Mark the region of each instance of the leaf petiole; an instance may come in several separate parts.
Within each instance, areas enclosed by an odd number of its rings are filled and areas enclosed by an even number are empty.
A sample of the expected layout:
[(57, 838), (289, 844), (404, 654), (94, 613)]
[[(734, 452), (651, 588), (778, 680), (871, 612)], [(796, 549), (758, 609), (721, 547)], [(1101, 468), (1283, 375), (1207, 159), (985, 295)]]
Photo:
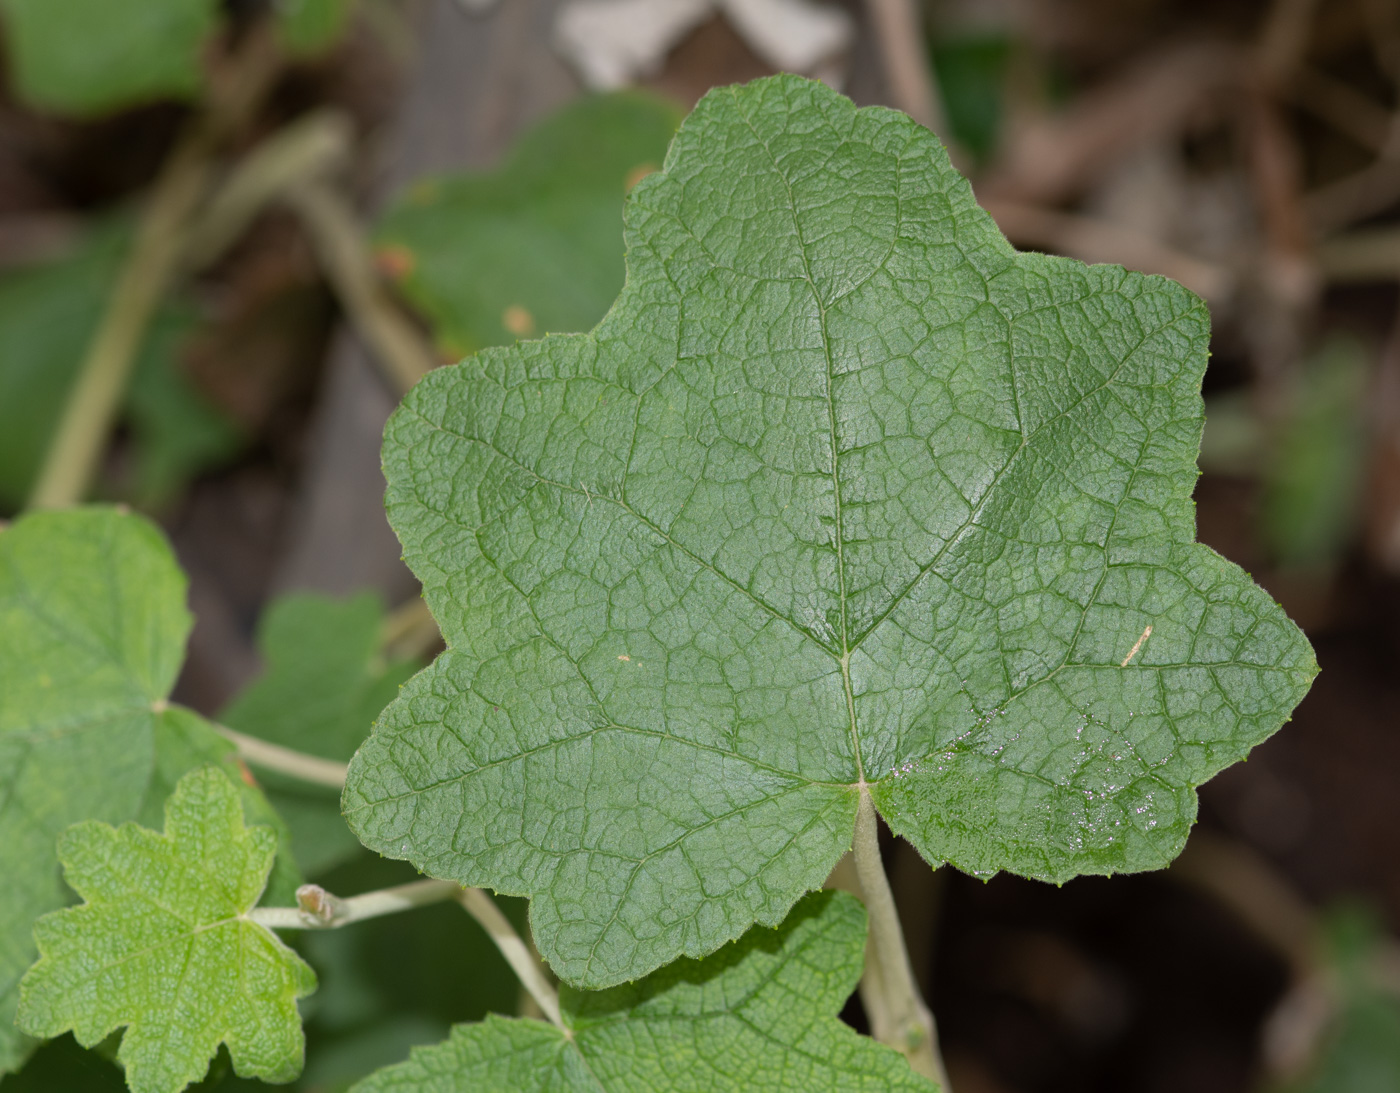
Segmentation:
[(364, 920), (455, 899), (480, 924), (546, 1017), (569, 1037), (573, 1034), (562, 1020), (558, 995), (534, 952), (486, 892), (478, 888), (465, 888), (451, 881), (426, 879), (350, 897), (338, 897), (316, 884), (302, 885), (297, 891), (297, 907), (256, 907), (247, 912), (246, 919), (270, 929), (333, 929)]
[(215, 725), (216, 730), (236, 746), (238, 755), (250, 764), (291, 776), (303, 781), (339, 789), (344, 785), (347, 768), (346, 764), (306, 754), (241, 733), (221, 725)]
[(869, 921), (871, 970), (863, 985), (881, 997), (870, 1013), (875, 1038), (901, 1051), (918, 1074), (934, 1079), (945, 1092), (948, 1087), (938, 1048), (937, 1032), (932, 1014), (919, 993), (912, 970), (897, 909), (880, 854), (877, 815), (868, 787), (862, 782), (853, 840), (853, 857)]
[(454, 898), (462, 890), (455, 882), (427, 879), (346, 898), (335, 896), (316, 884), (306, 884), (297, 889), (297, 907), (256, 907), (247, 912), (247, 919), (270, 929), (329, 929)]

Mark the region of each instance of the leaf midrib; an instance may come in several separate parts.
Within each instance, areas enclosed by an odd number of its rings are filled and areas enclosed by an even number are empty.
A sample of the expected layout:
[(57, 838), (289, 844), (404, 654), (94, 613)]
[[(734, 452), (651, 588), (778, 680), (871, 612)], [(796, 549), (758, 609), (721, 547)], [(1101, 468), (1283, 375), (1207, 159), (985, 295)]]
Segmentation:
[[(884, 622), (971, 531), (980, 526), (978, 522), (997, 493), (999, 485), (1043, 431), (1069, 415), (1094, 396), (1112, 387), (1120, 374), (1150, 336), (1163, 327), (1174, 325), (1175, 317), (1144, 331), (1136, 343), (1124, 352), (1111, 373), (1098, 384), (1078, 394), (1073, 401), (1026, 433), (1021, 423), (1019, 386), (1012, 359), (1011, 395), (1015, 401), (1021, 442), (999, 469), (971, 508), (965, 521), (950, 533), (929, 559), (852, 640), (849, 621), (844, 552), (844, 536), (838, 435), (834, 390), (834, 362), (827, 322), (828, 310), (817, 288), (792, 186), (769, 146), (740, 107), (732, 89), (736, 111), (770, 159), (775, 176), (787, 191), (787, 205), (804, 270), (804, 280), (818, 310), (826, 375), (824, 398), (827, 409), (837, 576), (841, 623), (839, 649), (785, 614), (713, 563), (704, 558), (633, 507), (626, 498), (626, 479), (631, 463), (623, 467), (620, 496), (591, 492), (586, 484), (570, 485), (544, 476), (489, 439), (457, 432), (411, 408), (412, 414), (429, 427), (482, 446), (541, 484), (562, 492), (613, 503), (695, 564), (741, 594), (748, 602), (802, 636), (835, 661), (840, 671), (856, 768), (856, 781), (840, 785), (857, 788), (866, 784), (860, 745), (860, 731), (850, 670), (851, 657)], [(1009, 697), (1008, 703), (1058, 673), (1063, 663), (1045, 677)], [(643, 395), (616, 384), (609, 384), (637, 400), (639, 410)], [(500, 567), (482, 551), (482, 555), (500, 573)], [(517, 587), (516, 592), (528, 603), (529, 597)], [(1013, 264), (1021, 262), (1021, 254), (1013, 255)], [(801, 777), (790, 771), (779, 771), (782, 775)], [(635, 731), (632, 726), (616, 725), (620, 729)], [(686, 744), (693, 742), (661, 733)], [(1084, 626), (1082, 617), (1075, 635)], [(511, 387), (493, 380), (505, 390)], [(716, 748), (721, 755), (734, 755)], [(549, 639), (541, 626), (541, 637)], [(746, 756), (733, 756), (751, 762)], [(478, 534), (481, 528), (468, 529)], [(1114, 506), (1116, 520), (1119, 506)]]

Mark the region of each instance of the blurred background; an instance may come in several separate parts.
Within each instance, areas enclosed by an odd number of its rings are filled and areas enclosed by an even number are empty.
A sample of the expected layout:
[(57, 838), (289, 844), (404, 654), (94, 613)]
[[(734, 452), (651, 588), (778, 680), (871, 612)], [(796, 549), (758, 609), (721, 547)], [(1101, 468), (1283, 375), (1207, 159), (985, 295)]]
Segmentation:
[[(1202, 295), (1215, 317), (1197, 510), (1201, 539), (1250, 571), (1310, 634), (1323, 671), (1290, 726), (1201, 791), (1201, 821), (1181, 861), (1159, 874), (1047, 884), (930, 872), (905, 845), (886, 848), (913, 955), (936, 1014), (955, 1093), (1296, 1091), (1394, 1093), (1400, 1086), (1400, 238), (1400, 0), (139, 0), (141, 19), (115, 0), (0, 0), (0, 518), (33, 503), (121, 500), (161, 521), (189, 574), (196, 628), (178, 699), (238, 727), (281, 707), (268, 664), (348, 633), (355, 701), (322, 715), (358, 731), (437, 642), (381, 509), (379, 431), (402, 391), (427, 369), (494, 343), (593, 326), (622, 286), (621, 208), (626, 189), (659, 165), (674, 125), (708, 88), (786, 69), (820, 77), (864, 104), (896, 105), (939, 133), (1002, 229), (1017, 246), (1169, 275)], [(450, 912), (421, 911), (411, 922), (308, 938), (324, 986), (310, 1008), (307, 1090), (331, 1090), (490, 1009), (515, 1012), (517, 994), (490, 949)], [(122, 1089), (104, 1055), (58, 1040), (0, 1085), (4, 1092)], [(328, 839), (303, 867), (344, 893), (402, 878), (400, 868)], [(204, 1089), (255, 1088), (216, 1072)]]

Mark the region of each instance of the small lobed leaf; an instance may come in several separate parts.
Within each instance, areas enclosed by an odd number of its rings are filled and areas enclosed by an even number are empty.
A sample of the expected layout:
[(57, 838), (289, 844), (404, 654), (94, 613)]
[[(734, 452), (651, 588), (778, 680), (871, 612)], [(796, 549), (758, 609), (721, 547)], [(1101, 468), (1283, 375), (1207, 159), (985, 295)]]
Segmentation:
[[(146, 520), (114, 508), (90, 508), (28, 514), (0, 534), (0, 874), (6, 881), (0, 888), (0, 1073), (19, 1067), (32, 1045), (14, 1026), (17, 984), (35, 957), (32, 927), (38, 917), (65, 905), (71, 898), (61, 879), (55, 844), (64, 828), (87, 819), (116, 823), (139, 818), (158, 822), (164, 798), (186, 770), (214, 762), (245, 799), (252, 815), (264, 818), (268, 807), (258, 790), (244, 784), (229, 745), (195, 714), (168, 703), (191, 623), (185, 604), (186, 582), (159, 531)], [(274, 878), (283, 898), (298, 884), (294, 863), (281, 854)]]
[(30, 1034), (49, 1038), (70, 1030), (84, 1047), (94, 1045), (118, 1029), (125, 1028), (118, 1055), (133, 1093), (176, 1093), (203, 1076), (221, 1043), (227, 1044), (237, 1074), (286, 1082), (301, 1072), (304, 1044), (296, 1000), (315, 990), (315, 973), (268, 930), (245, 917), (261, 896), (276, 855), (277, 839), (271, 828), (246, 826), (238, 791), (220, 770), (205, 768), (185, 775), (166, 804), (164, 835), (130, 823), (118, 829), (93, 820), (72, 827), (60, 838), (59, 853), (68, 883), (86, 902), (42, 917), (34, 926), (40, 957), (21, 982), (18, 1022)]
[(143, 0), (135, 6), (104, 0), (0, 0), (13, 79), (22, 98), (34, 107), (78, 115), (95, 115), (161, 98), (194, 98), (202, 86), (201, 49), (218, 24), (218, 0)]
[(821, 84), (786, 75), (709, 93), (679, 130), (661, 171), (638, 183), (626, 207), (627, 285), (594, 331), (498, 349), (430, 375), (410, 393), (385, 430), (386, 509), (449, 647), (387, 710), (352, 763), (343, 804), (364, 843), (437, 876), (531, 898), (533, 933), (553, 969), (574, 984), (605, 988), (780, 920), (848, 849), (861, 794), (928, 859), (984, 875), (1003, 869), (1046, 880), (1162, 867), (1180, 851), (1196, 813), (1195, 787), (1277, 730), (1317, 671), (1308, 641), (1248, 575), (1195, 541), (1192, 502), (1209, 323), (1202, 301), (1167, 279), (1013, 250), (983, 211), (933, 135), (896, 111), (856, 107)]
[(627, 188), (660, 164), (680, 116), (667, 101), (637, 92), (581, 97), (522, 136), (505, 163), (494, 172), (433, 178), (418, 182), (391, 207), (377, 232), (383, 266), (400, 277), (403, 293), (430, 320), (440, 349), (454, 359), (478, 349), (552, 331), (582, 331), (599, 321), (623, 283), (622, 208)]
[(899, 1054), (855, 1033), (836, 1016), (861, 975), (866, 927), (864, 909), (847, 893), (828, 891), (806, 896), (777, 930), (757, 928), (703, 961), (682, 960), (635, 983), (590, 995), (565, 989), (561, 999), (568, 1032), (537, 1021), (491, 1017), (479, 1024), (457, 1026), (446, 1043), (413, 1051), (409, 1061), (382, 1071), (356, 1086), (353, 1093), (522, 1093), (550, 1091), (665, 1093), (719, 1093), (759, 1089), (783, 1093), (931, 1091), (937, 1087), (913, 1073)]
[[(230, 727), (306, 754), (347, 762), (369, 732), (375, 719), (417, 667), (411, 662), (385, 663), (379, 652), (385, 612), (374, 594), (364, 594), (342, 601), (319, 595), (295, 594), (278, 599), (265, 612), (257, 639), (265, 664), (264, 674), (249, 686), (221, 713), (220, 720)], [(293, 856), (304, 871), (314, 874), (342, 862), (362, 849), (341, 816), (338, 793), (266, 771), (259, 774), (273, 805), (291, 827)]]

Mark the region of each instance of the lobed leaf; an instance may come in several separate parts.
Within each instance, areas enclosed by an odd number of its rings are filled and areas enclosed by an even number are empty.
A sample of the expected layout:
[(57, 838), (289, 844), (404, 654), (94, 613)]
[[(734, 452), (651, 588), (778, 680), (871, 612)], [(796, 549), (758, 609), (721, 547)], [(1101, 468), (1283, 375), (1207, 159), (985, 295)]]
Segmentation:
[(1013, 250), (976, 202), (935, 138), (900, 113), (854, 105), (820, 84), (785, 75), (710, 93), (679, 130), (662, 170), (637, 184), (626, 208), (627, 286), (594, 331), (495, 350), (428, 376), (405, 400), (385, 431), (386, 508), (450, 648), (386, 712), (352, 763), (343, 804), (364, 843), (436, 876), (528, 896), (540, 950), (566, 981), (607, 987), (781, 919), (848, 849), (861, 793), (928, 859), (984, 875), (1003, 869), (1046, 880), (1161, 867), (1180, 851), (1196, 813), (1195, 787), (1279, 728), (1317, 671), (1307, 640), (1248, 575), (1195, 541), (1192, 502), (1209, 323), (1203, 302), (1169, 280)]
[[(306, 754), (347, 762), (369, 732), (376, 717), (416, 668), (411, 662), (384, 663), (379, 652), (384, 611), (374, 594), (363, 594), (344, 601), (308, 594), (293, 594), (272, 603), (261, 621), (258, 642), (266, 666), (264, 674), (247, 688), (221, 713), (220, 720), (230, 727)], [(311, 875), (340, 863), (362, 849), (342, 819), (337, 792), (269, 772), (259, 772), (273, 805), (291, 827), (293, 858)]]
[[(253, 815), (267, 815), (260, 793), (244, 785), (229, 746), (194, 713), (168, 704), (191, 622), (185, 603), (185, 580), (161, 534), (145, 520), (115, 509), (94, 508), (29, 514), (0, 534), (0, 873), (6, 880), (0, 887), (0, 1073), (19, 1067), (32, 1045), (14, 1026), (17, 983), (34, 958), (33, 922), (69, 902), (54, 847), (61, 831), (87, 818), (112, 823), (159, 815), (165, 796), (187, 769), (221, 762), (226, 780), (238, 786)], [(284, 854), (276, 867), (280, 896), (298, 883), (294, 866)]]
[(291, 1081), (302, 1068), (304, 1042), (296, 1000), (315, 990), (315, 973), (269, 930), (245, 917), (261, 897), (276, 855), (277, 839), (271, 828), (246, 826), (238, 791), (219, 769), (205, 768), (185, 775), (166, 804), (163, 836), (130, 822), (119, 829), (91, 820), (68, 829), (58, 843), (66, 880), (86, 902), (45, 916), (34, 925), (40, 957), (21, 982), (18, 1022), (32, 1035), (50, 1037), (71, 1030), (82, 1045), (91, 1047), (118, 1029), (126, 1028), (117, 1055), (133, 1093), (176, 1093), (203, 1076), (221, 1043), (227, 1044), (236, 1073), (277, 1082)]
[(353, 1093), (525, 1093), (532, 1091), (595, 1093), (716, 1093), (762, 1089), (781, 1093), (931, 1091), (937, 1087), (913, 1073), (899, 1054), (857, 1034), (836, 1016), (862, 973), (866, 917), (857, 900), (845, 893), (829, 891), (808, 895), (777, 930), (757, 928), (703, 961), (682, 960), (638, 982), (591, 995), (565, 990), (561, 999), (567, 1031), (537, 1021), (491, 1017), (481, 1024), (457, 1026), (446, 1043), (413, 1051), (409, 1061), (382, 1071), (356, 1086)]

